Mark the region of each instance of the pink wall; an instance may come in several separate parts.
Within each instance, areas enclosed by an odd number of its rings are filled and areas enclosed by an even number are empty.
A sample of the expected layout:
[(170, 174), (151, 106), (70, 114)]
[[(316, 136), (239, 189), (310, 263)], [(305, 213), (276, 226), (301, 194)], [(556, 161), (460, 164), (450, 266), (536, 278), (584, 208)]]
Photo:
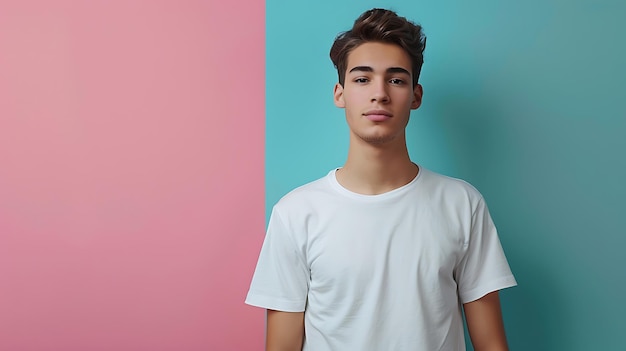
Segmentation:
[(111, 1), (0, 1), (0, 350), (152, 350), (262, 350), (264, 312), (243, 304), (263, 235), (264, 43), (264, 3), (260, 1), (123, 0)]

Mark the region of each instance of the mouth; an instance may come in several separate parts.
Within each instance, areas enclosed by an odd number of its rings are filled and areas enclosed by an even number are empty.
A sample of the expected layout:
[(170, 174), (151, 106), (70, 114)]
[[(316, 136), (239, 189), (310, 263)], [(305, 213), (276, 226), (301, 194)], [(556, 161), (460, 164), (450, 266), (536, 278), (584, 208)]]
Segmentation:
[(376, 122), (381, 122), (386, 120), (392, 117), (391, 113), (385, 110), (372, 110), (365, 112), (363, 115), (368, 119), (371, 121)]
[(363, 114), (367, 116), (372, 115), (381, 115), (389, 117), (393, 116), (392, 115), (391, 113), (385, 110), (371, 110), (366, 112)]

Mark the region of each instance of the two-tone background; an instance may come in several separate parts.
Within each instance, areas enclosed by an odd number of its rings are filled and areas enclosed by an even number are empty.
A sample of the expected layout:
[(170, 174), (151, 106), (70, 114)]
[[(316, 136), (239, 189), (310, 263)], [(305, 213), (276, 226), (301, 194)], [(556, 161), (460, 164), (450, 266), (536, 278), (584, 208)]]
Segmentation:
[(617, 0), (531, 1), (278, 1), (106, 0), (0, 1), (0, 350), (117, 350), (263, 350), (264, 312), (243, 304), (265, 229), (266, 214), (277, 199), (295, 186), (322, 176), (345, 160), (347, 133), (342, 111), (332, 105), (332, 87), (337, 77), (327, 54), (335, 34), (348, 28), (361, 12), (372, 7), (389, 7), (422, 24), (429, 39), (421, 81), (425, 90), (423, 107), (413, 113), (408, 132), (411, 157), (425, 167), (472, 182), (486, 197), (519, 286), (501, 293), (507, 331), (512, 350), (622, 350), (626, 348), (626, 107), (626, 46), (624, 42), (626, 3)]

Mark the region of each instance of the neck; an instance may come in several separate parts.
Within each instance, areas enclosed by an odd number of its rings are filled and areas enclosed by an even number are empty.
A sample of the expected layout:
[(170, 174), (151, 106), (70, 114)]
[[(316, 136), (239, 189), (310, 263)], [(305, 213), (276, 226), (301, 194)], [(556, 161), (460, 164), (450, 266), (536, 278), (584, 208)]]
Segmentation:
[(408, 184), (418, 174), (418, 167), (410, 160), (404, 136), (391, 142), (380, 144), (371, 144), (351, 135), (348, 157), (343, 167), (337, 171), (337, 179), (340, 184), (349, 190), (360, 194), (371, 195), (381, 194)]

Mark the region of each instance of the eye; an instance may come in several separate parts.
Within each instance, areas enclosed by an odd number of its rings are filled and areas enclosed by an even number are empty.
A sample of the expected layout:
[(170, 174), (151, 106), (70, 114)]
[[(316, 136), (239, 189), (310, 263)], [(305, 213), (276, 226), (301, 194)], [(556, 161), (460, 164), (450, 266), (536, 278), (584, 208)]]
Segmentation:
[(369, 80), (366, 78), (364, 77), (361, 77), (354, 79), (354, 82), (357, 83), (367, 83)]
[(405, 81), (402, 79), (396, 78), (394, 78), (389, 81), (392, 84), (397, 85), (401, 85), (405, 84)]

